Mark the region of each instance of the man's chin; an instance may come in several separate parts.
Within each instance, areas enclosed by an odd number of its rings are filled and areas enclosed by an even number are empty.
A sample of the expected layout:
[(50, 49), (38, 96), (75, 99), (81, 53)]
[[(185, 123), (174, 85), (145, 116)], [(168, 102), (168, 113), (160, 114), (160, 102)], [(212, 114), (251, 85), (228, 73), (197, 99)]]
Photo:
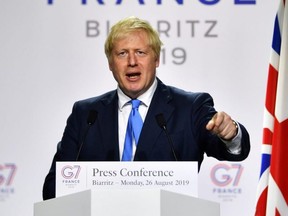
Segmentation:
[(127, 91), (126, 92), (125, 94), (131, 98), (133, 99), (138, 97), (142, 94), (143, 94), (144, 91), (141, 89), (132, 89), (131, 91), (131, 89)]

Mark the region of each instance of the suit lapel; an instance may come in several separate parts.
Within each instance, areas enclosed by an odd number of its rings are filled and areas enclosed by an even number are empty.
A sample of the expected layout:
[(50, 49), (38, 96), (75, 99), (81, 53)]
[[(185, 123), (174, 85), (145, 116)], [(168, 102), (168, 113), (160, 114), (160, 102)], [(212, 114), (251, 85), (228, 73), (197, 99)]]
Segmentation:
[(101, 102), (102, 105), (98, 115), (99, 117), (99, 124), (100, 132), (103, 136), (102, 138), (105, 151), (107, 155), (106, 156), (107, 160), (120, 160), (119, 156), (118, 125), (118, 97), (116, 91), (115, 91), (110, 94), (108, 94), (108, 96), (101, 99), (102, 103)]
[(158, 137), (162, 131), (155, 118), (156, 115), (162, 113), (166, 121), (168, 121), (172, 114), (174, 110), (174, 106), (169, 103), (172, 99), (170, 92), (168, 87), (163, 84), (159, 79), (158, 81), (158, 85), (154, 95), (151, 102), (147, 115), (144, 122), (136, 152), (135, 156), (135, 160), (148, 160), (147, 155), (149, 155), (153, 148), (155, 144)]

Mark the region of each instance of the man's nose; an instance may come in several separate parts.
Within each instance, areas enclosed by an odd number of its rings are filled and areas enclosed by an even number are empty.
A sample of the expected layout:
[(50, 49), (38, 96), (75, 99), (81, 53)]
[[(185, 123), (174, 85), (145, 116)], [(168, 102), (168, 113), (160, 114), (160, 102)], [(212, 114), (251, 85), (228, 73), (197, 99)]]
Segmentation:
[(136, 58), (135, 54), (130, 54), (128, 60), (129, 67), (130, 66), (136, 66), (137, 64), (137, 56)]

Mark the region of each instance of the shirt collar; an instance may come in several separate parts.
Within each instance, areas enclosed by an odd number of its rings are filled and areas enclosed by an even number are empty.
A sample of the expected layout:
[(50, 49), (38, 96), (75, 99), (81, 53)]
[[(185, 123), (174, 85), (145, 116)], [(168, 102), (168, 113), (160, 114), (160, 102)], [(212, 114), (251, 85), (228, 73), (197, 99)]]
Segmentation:
[[(139, 100), (141, 100), (141, 104), (146, 106), (147, 108), (150, 105), (151, 101), (155, 91), (156, 91), (157, 85), (157, 80), (156, 77), (153, 83), (149, 89), (137, 98)], [(118, 99), (119, 97), (118, 105), (120, 110), (126, 105), (127, 105), (131, 98), (124, 94), (122, 90), (121, 90), (118, 85), (117, 89)]]

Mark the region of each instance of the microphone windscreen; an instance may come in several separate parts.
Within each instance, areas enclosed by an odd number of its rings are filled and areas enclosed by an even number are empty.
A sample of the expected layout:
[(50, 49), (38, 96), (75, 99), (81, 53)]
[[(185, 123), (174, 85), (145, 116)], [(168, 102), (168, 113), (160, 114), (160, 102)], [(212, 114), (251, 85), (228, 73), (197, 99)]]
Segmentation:
[(155, 117), (158, 124), (161, 128), (166, 127), (166, 121), (162, 113), (158, 114), (155, 116)]
[(95, 121), (97, 117), (98, 113), (96, 110), (90, 110), (87, 120), (87, 124), (91, 125), (94, 124)]

